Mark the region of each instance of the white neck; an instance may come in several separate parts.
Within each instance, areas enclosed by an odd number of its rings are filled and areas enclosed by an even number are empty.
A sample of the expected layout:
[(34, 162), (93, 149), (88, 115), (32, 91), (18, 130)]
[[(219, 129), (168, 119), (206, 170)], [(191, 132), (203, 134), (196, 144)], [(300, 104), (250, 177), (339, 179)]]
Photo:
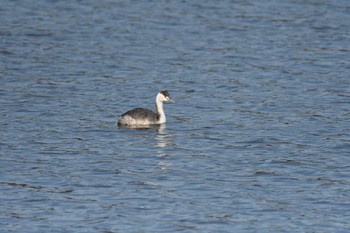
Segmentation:
[(160, 100), (160, 96), (158, 95), (157, 94), (156, 102), (156, 106), (157, 114), (159, 114), (159, 118), (158, 123), (164, 123), (166, 122), (166, 118), (163, 107), (163, 101)]

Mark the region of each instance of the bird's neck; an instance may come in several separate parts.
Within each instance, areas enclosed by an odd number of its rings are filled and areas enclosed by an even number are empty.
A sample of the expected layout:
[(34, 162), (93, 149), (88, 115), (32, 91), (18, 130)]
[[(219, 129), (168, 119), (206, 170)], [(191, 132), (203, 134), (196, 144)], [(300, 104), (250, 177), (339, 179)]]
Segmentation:
[(162, 101), (158, 100), (158, 99), (157, 97), (156, 104), (156, 109), (158, 117), (159, 118), (158, 121), (160, 124), (163, 123), (167, 122), (166, 121), (166, 117), (164, 112), (163, 103)]

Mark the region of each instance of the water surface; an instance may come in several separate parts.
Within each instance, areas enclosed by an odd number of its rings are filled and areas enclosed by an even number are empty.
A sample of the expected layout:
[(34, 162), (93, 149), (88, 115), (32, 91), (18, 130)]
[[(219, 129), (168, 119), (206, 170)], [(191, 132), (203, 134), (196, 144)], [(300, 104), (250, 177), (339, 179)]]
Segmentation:
[[(8, 1), (4, 0), (0, 7), (0, 107), (0, 220), (3, 232), (348, 232), (350, 228), (350, 111), (349, 47), (350, 29), (350, 3), (344, 0), (314, 1), (185, 1), (179, 2), (157, 1)], [(134, 107), (154, 108), (154, 101), (158, 90), (166, 88), (177, 103), (165, 105), (168, 123), (163, 127), (140, 130), (118, 128), (115, 121), (120, 114)]]

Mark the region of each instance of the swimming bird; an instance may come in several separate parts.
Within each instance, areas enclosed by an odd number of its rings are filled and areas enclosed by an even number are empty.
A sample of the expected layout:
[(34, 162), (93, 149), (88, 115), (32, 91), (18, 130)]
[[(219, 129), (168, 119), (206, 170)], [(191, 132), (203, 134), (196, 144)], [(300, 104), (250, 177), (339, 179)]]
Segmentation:
[(163, 102), (174, 102), (170, 97), (168, 91), (166, 90), (162, 90), (157, 94), (156, 99), (156, 112), (150, 111), (152, 110), (141, 108), (136, 108), (129, 111), (121, 115), (118, 120), (118, 125), (121, 126), (142, 126), (162, 124), (166, 122), (166, 118), (163, 107)]

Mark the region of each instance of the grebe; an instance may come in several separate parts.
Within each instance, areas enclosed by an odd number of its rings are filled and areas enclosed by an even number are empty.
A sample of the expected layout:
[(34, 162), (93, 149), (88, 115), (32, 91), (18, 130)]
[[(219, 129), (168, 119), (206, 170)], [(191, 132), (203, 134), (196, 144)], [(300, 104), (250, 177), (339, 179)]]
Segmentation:
[(140, 126), (153, 125), (162, 124), (166, 122), (166, 118), (163, 107), (163, 102), (174, 102), (174, 101), (170, 99), (169, 94), (167, 90), (162, 90), (157, 94), (156, 99), (156, 113), (150, 110), (142, 108), (136, 108), (125, 113), (120, 116), (118, 120), (118, 125), (121, 126)]

